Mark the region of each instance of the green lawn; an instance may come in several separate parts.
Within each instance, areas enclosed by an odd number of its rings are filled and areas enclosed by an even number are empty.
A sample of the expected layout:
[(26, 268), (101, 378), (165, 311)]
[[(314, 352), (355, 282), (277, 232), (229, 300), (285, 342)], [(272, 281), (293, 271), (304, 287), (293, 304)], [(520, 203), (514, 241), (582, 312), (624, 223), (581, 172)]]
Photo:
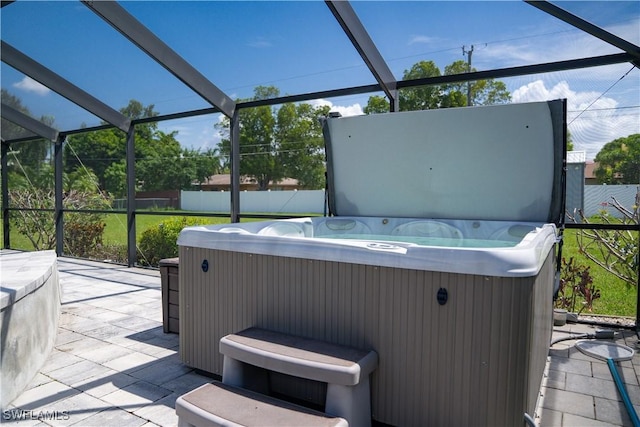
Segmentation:
[(601, 291), (601, 298), (594, 301), (593, 308), (593, 314), (600, 314), (636, 317), (637, 291), (636, 287), (629, 287), (624, 282), (580, 254), (576, 238), (576, 236), (579, 230), (569, 229), (564, 232), (563, 258), (569, 260), (572, 256), (579, 265), (589, 266), (594, 285)]
[[(103, 235), (103, 242), (106, 244), (114, 244), (127, 245), (127, 223), (126, 214), (108, 214), (103, 217), (106, 225)], [(176, 216), (158, 215), (136, 215), (136, 240), (138, 241), (145, 230), (171, 218), (182, 217), (177, 210)], [(27, 250), (33, 250), (33, 247), (26, 236), (12, 232), (11, 237), (11, 246), (14, 249)], [(211, 217), (200, 218), (203, 223), (216, 224), (229, 222), (229, 218)], [(4, 247), (3, 235), (4, 234), (0, 233), (0, 245)]]
[[(126, 214), (108, 214), (103, 217), (106, 224), (103, 236), (103, 242), (106, 244), (117, 244), (126, 245), (127, 241), (127, 223)], [(164, 215), (142, 214), (136, 215), (136, 240), (138, 241), (145, 230), (171, 218), (181, 218), (180, 211), (176, 211), (174, 215)], [(33, 247), (26, 236), (12, 232), (11, 237), (11, 246), (14, 249), (27, 250), (33, 250)], [(229, 217), (193, 217), (206, 224), (221, 224), (230, 222)], [(252, 221), (257, 221), (261, 219), (243, 218), (241, 222)], [(3, 233), (0, 233), (0, 246), (4, 246)], [(309, 214), (309, 216), (315, 216), (318, 214)]]
[[(110, 214), (105, 217), (106, 226), (103, 236), (103, 242), (106, 244), (119, 244), (126, 245), (127, 227), (126, 214)], [(149, 228), (159, 224), (172, 218), (180, 218), (183, 216), (176, 212), (176, 215), (166, 216), (168, 215), (136, 215), (136, 241), (139, 241), (143, 232)], [(229, 218), (213, 217), (193, 217), (206, 224), (215, 224), (230, 223)]]
[[(578, 264), (590, 266), (590, 272), (596, 287), (601, 293), (601, 297), (594, 302), (593, 314), (599, 314), (636, 317), (636, 307), (637, 291), (635, 287), (629, 287), (619, 279), (595, 264), (579, 253), (576, 237), (578, 230), (569, 229), (565, 231), (564, 236), (563, 258), (568, 259), (573, 256)], [(106, 226), (103, 237), (104, 244), (126, 245), (126, 214), (110, 214), (105, 216)], [(181, 217), (178, 211), (175, 216), (159, 215), (136, 215), (136, 230), (137, 242), (145, 230), (173, 217)], [(11, 247), (15, 249), (34, 250), (25, 236), (12, 233), (11, 238)], [(202, 217), (197, 218), (204, 223), (213, 224), (228, 223), (230, 218), (212, 217)], [(0, 244), (3, 245), (2, 236), (0, 232)], [(246, 221), (251, 219), (242, 219)]]

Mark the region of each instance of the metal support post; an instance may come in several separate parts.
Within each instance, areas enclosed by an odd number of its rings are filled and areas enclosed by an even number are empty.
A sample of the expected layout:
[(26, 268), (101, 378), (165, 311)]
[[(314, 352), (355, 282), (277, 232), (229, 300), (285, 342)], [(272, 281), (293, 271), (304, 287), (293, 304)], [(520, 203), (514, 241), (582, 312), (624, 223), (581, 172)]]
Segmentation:
[(64, 252), (63, 244), (64, 242), (63, 194), (63, 145), (65, 137), (60, 135), (54, 142), (54, 180), (55, 216), (56, 248), (56, 252), (57, 256), (62, 256)]
[(637, 294), (636, 313), (636, 333), (639, 339), (640, 337), (640, 220), (638, 224), (639, 226), (637, 231), (638, 233), (638, 240), (636, 265), (637, 269), (637, 277), (636, 290)]
[(9, 205), (8, 182), (8, 158), (9, 144), (2, 140), (0, 155), (0, 166), (2, 201), (3, 229), (3, 235), (4, 249), (10, 249), (10, 236)]
[[(637, 281), (636, 286), (637, 299), (636, 300), (636, 320), (635, 327), (637, 336), (640, 340), (640, 217), (637, 216), (636, 219), (637, 223), (636, 228), (638, 235), (638, 240), (636, 250), (637, 251), (636, 256)], [(636, 205), (640, 204), (640, 188), (636, 195)]]
[(133, 267), (137, 261), (136, 242), (135, 203), (136, 203), (135, 176), (135, 125), (131, 125), (127, 133), (126, 152), (126, 166), (127, 188), (127, 233), (128, 266)]
[(390, 103), (390, 112), (398, 112), (400, 111), (399, 100), (399, 94), (397, 89), (393, 89), (395, 90), (391, 91), (392, 97), (389, 99)]
[(236, 223), (240, 221), (240, 205), (239, 201), (240, 187), (240, 143), (239, 120), (239, 109), (236, 108), (230, 122), (231, 154), (230, 152), (231, 162), (231, 210), (230, 214), (232, 223)]

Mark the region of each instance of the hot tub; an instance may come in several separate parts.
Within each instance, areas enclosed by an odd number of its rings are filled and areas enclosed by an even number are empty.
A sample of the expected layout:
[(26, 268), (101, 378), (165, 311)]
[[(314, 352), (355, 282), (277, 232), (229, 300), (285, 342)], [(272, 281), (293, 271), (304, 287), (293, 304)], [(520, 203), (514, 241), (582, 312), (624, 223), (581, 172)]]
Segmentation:
[(523, 277), (537, 275), (557, 238), (556, 227), (552, 224), (494, 221), (361, 217), (318, 217), (226, 225), (189, 227), (182, 232), (179, 242), (180, 246), (186, 246), (238, 252), (325, 261), (330, 261), (461, 274), (478, 274), (500, 277)]
[[(329, 211), (332, 216), (185, 228), (180, 235), (180, 355), (185, 364), (219, 375), (222, 371), (222, 358), (217, 350), (220, 337), (253, 326), (377, 351), (380, 363), (372, 376), (372, 418), (389, 425), (522, 425), (525, 412), (533, 416), (551, 335), (555, 264), (554, 249), (562, 215), (562, 149), (564, 142), (564, 102), (555, 102), (327, 119), (324, 124), (327, 153)], [(273, 390), (321, 405), (322, 385), (273, 376)]]

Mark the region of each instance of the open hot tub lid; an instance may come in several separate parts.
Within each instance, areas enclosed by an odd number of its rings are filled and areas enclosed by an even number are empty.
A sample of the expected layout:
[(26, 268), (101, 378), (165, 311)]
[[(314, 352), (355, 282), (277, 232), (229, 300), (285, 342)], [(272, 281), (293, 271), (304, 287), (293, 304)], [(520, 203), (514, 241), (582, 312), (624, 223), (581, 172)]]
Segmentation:
[(563, 176), (566, 141), (566, 104), (564, 100), (546, 102), (429, 110), (348, 117), (333, 117), (325, 119), (323, 125), (327, 157), (329, 213), (340, 216), (412, 217), (520, 221), (561, 224), (564, 216)]

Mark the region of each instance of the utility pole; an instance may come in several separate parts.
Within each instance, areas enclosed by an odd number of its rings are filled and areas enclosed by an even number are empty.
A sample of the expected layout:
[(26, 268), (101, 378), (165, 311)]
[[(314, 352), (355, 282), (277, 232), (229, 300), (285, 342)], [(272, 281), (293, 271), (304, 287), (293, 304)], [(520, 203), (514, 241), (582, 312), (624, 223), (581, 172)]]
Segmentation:
[[(467, 72), (471, 72), (472, 54), (474, 50), (474, 46), (472, 44), (469, 51), (466, 50), (464, 44), (462, 47), (463, 56), (467, 55)], [(471, 106), (472, 105), (471, 94), (471, 82), (467, 82), (467, 106)]]

